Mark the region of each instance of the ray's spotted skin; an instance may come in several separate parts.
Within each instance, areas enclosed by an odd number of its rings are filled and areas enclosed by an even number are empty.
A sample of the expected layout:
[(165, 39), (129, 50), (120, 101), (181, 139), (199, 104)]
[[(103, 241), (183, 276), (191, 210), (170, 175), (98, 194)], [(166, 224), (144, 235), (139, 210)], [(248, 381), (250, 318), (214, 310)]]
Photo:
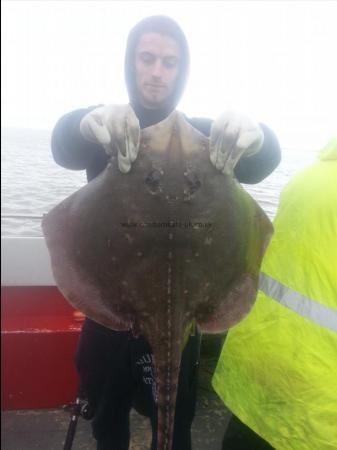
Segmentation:
[(210, 161), (210, 144), (208, 139), (185, 121), (181, 113), (175, 111), (162, 122), (140, 131), (139, 150), (127, 171), (121, 171), (118, 164), (118, 149), (112, 151), (111, 161), (104, 171), (87, 185), (59, 204), (44, 217), (42, 226), (50, 253), (55, 279), (61, 291), (71, 304), (95, 321), (114, 330), (133, 330), (134, 336), (143, 335), (152, 347), (158, 417), (157, 450), (171, 450), (180, 359), (187, 338), (195, 326), (208, 333), (222, 332), (237, 322), (248, 313), (255, 299), (261, 260), (272, 231), (272, 225), (262, 210), (231, 175), (216, 169)]

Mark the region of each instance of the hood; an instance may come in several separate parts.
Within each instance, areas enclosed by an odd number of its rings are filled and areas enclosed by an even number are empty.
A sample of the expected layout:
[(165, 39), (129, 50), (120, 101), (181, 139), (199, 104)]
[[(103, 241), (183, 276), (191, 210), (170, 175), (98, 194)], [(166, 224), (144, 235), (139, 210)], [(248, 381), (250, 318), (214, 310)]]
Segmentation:
[[(151, 16), (142, 20), (133, 27), (130, 32), (128, 37), (125, 58), (124, 74), (130, 102), (139, 120), (141, 128), (152, 125), (166, 118), (175, 108), (181, 97), (185, 87), (189, 70), (189, 51), (186, 38), (180, 26), (172, 19), (165, 16), (160, 15), (158, 16)], [(181, 53), (181, 62), (177, 79), (175, 89), (168, 100), (167, 105), (161, 109), (153, 110), (148, 109), (142, 106), (139, 100), (138, 90), (136, 85), (134, 64), (135, 58), (135, 50), (141, 36), (147, 32), (155, 32), (169, 36), (176, 40), (179, 45)]]

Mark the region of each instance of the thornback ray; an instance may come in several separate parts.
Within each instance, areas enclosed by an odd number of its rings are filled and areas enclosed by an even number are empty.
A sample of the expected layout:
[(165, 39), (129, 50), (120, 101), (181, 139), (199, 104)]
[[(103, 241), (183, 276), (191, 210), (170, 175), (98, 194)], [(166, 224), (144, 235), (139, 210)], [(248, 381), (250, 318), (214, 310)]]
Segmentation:
[(210, 160), (209, 140), (189, 124), (181, 113), (176, 111), (158, 124), (140, 131), (138, 154), (127, 174), (118, 169), (118, 152), (114, 152), (106, 169), (96, 178), (56, 206), (43, 218), (42, 225), (50, 255), (54, 276), (58, 287), (68, 301), (91, 319), (113, 330), (131, 330), (135, 336), (142, 335), (152, 347), (158, 411), (157, 450), (171, 450), (178, 378), (182, 351), (189, 332), (197, 325), (202, 332), (211, 333), (222, 332), (241, 320), (249, 311), (255, 300), (262, 257), (272, 233), (271, 223), (261, 208), (244, 190), (231, 174), (223, 174), (213, 166)]

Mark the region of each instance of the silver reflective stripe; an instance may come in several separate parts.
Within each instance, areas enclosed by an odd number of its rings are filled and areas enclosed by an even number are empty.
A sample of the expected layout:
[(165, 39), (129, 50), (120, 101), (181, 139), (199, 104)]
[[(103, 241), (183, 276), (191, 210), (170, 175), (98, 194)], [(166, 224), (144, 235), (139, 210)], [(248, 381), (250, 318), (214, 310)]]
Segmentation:
[(259, 281), (259, 289), (267, 295), (277, 301), (284, 306), (290, 309), (303, 317), (312, 321), (321, 326), (337, 332), (337, 310), (327, 306), (325, 306), (316, 301), (309, 298), (287, 287), (278, 281), (262, 272), (261, 271)]

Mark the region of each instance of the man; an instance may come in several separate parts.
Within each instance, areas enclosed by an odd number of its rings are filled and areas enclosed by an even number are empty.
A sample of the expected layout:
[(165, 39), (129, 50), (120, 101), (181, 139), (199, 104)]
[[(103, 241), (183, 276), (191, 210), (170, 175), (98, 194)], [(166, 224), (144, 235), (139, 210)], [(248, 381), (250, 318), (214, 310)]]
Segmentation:
[(229, 331), (213, 379), (213, 386), (226, 405), (235, 415), (230, 423), (223, 442), (223, 450), (239, 450), (243, 449), (264, 450), (275, 448), (281, 450), (332, 450), (337, 448), (337, 244), (337, 135), (321, 152), (319, 161), (294, 176), (281, 193), (279, 208), (274, 223), (274, 233), (262, 262), (259, 293), (252, 311), (244, 320)]
[[(82, 385), (95, 412), (93, 423), (93, 433), (98, 442), (98, 450), (120, 450), (129, 448), (129, 414), (132, 404), (136, 403), (137, 408), (150, 417), (153, 429), (155, 429), (155, 406), (152, 393), (152, 381), (151, 350), (142, 337), (135, 338), (128, 332), (114, 332), (86, 318), (82, 331), (76, 359)], [(128, 38), (125, 60), (125, 77), (131, 106), (142, 129), (164, 120), (175, 108), (185, 87), (189, 66), (189, 52), (186, 39), (180, 27), (170, 18), (163, 16), (153, 16), (143, 20), (132, 29)], [(123, 123), (124, 106), (109, 105), (75, 111), (62, 117), (57, 124), (52, 134), (52, 150), (56, 163), (70, 169), (86, 169), (88, 182), (106, 168), (109, 157), (105, 151), (114, 139), (114, 127)], [(228, 145), (239, 154), (243, 153), (235, 168), (235, 174), (238, 180), (245, 183), (256, 183), (266, 177), (280, 162), (280, 151), (277, 139), (266, 126), (255, 124), (242, 116), (229, 113), (223, 117), (223, 125), (227, 131), (226, 138)], [(191, 424), (194, 416), (196, 395), (196, 382), (200, 337), (196, 335), (189, 338), (183, 353), (179, 381), (173, 443), (173, 450), (191, 450)], [(210, 135), (212, 123), (210, 119), (196, 119), (187, 119), (191, 125), (206, 135)], [(217, 129), (213, 134), (216, 142)]]

